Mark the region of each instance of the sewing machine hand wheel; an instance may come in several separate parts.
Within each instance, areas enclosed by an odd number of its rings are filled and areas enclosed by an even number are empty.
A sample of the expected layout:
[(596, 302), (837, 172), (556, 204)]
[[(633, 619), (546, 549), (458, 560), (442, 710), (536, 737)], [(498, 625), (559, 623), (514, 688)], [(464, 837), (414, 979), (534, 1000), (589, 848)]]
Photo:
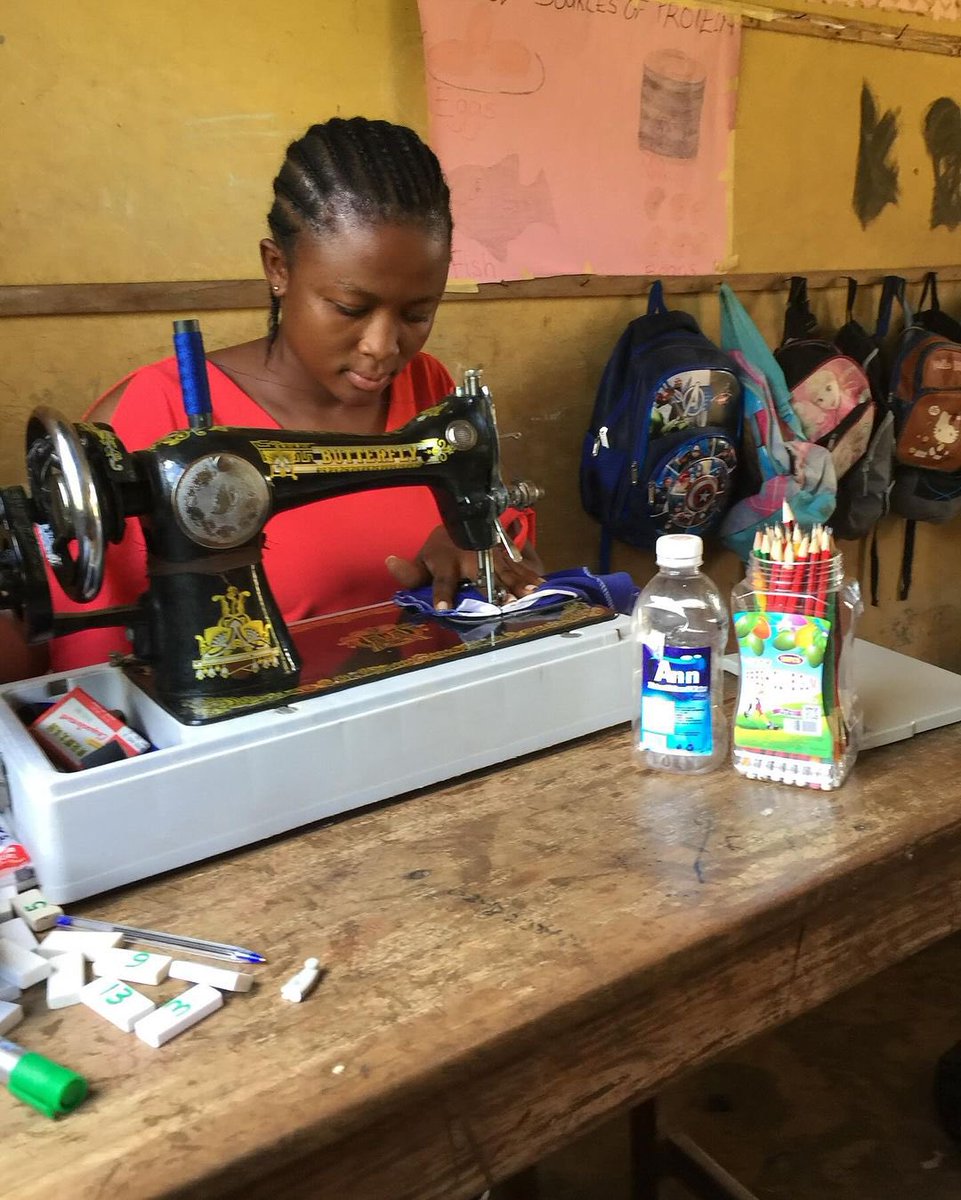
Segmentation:
[(12, 610), (22, 622), (30, 642), (41, 641), (49, 637), (53, 629), (53, 617), (50, 594), (42, 556), (34, 533), (32, 516), (26, 492), (20, 487), (0, 488), (0, 609)]
[(50, 407), (39, 407), (33, 413), (27, 426), (27, 468), (34, 510), (46, 556), (54, 574), (67, 596), (78, 602), (87, 602), (97, 595), (103, 582), (105, 542), (100, 500), (88, 459), (74, 428), (60, 413)]

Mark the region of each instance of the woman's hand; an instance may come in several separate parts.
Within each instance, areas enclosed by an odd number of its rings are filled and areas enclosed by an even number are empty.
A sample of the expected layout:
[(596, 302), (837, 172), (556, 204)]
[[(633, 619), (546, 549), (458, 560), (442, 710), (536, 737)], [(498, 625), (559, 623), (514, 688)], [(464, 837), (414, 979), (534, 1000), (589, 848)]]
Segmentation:
[[(463, 581), (476, 581), (479, 574), (479, 555), (475, 552), (458, 548), (443, 526), (438, 526), (427, 539), (413, 562), (394, 556), (387, 557), (386, 566), (402, 588), (418, 588), (433, 583), (433, 608), (441, 610), (452, 608), (457, 589)], [(521, 562), (514, 563), (500, 545), (493, 552), (496, 584), (506, 593), (503, 602), (507, 603), (534, 590), (544, 582), (541, 562), (530, 545), (524, 545)]]

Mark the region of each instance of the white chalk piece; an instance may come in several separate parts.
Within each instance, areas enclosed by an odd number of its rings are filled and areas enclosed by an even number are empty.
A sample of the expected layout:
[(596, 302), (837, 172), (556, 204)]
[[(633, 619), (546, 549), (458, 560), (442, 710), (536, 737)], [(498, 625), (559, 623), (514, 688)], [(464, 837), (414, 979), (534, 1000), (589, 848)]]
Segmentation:
[(13, 984), (23, 990), (46, 978), (51, 973), (51, 966), (49, 961), (13, 941), (0, 938), (0, 980)]
[(7, 939), (35, 952), (38, 946), (37, 938), (27, 922), (22, 917), (15, 917), (0, 924), (0, 938)]
[(80, 993), (86, 983), (86, 959), (79, 953), (67, 953), (48, 960), (53, 970), (47, 979), (46, 1004), (48, 1009), (60, 1009), (80, 1003)]
[(120, 945), (123, 937), (122, 933), (91, 931), (83, 931), (59, 928), (51, 931), (40, 943), (37, 953), (45, 957), (52, 957), (63, 952), (80, 951), (88, 961), (92, 961), (107, 951)]
[(18, 1004), (4, 1001), (0, 1001), (0, 1034), (5, 1034), (16, 1026), (20, 1024), (24, 1017), (24, 1012), (22, 1007)]
[(172, 960), (170, 956), (126, 948), (117, 948), (105, 951), (94, 959), (92, 968), (94, 975), (143, 984), (157, 985), (167, 977)]
[(315, 958), (308, 958), (300, 971), (281, 987), (281, 997), (292, 1002), (301, 1002), (316, 985), (320, 975), (320, 967), (319, 960)]
[(170, 1000), (148, 1016), (137, 1022), (134, 1031), (139, 1038), (152, 1047), (158, 1048), (223, 1006), (223, 996), (220, 991), (200, 982), (179, 996)]
[(19, 1000), (21, 993), (21, 989), (14, 985), (0, 981), (0, 1001), (13, 1002)]
[(57, 918), (63, 915), (63, 908), (47, 900), (39, 889), (32, 889), (11, 898), (11, 903), (16, 913), (24, 919), (35, 932), (45, 931), (56, 925)]
[(249, 992), (255, 979), (251, 973), (220, 968), (185, 960), (173, 960), (169, 970), (169, 978), (196, 983), (203, 983), (222, 991), (237, 992)]
[(127, 983), (114, 979), (97, 978), (80, 990), (79, 998), (82, 1003), (123, 1031), (130, 1033), (134, 1028), (135, 1024), (156, 1009), (155, 1002), (137, 991)]

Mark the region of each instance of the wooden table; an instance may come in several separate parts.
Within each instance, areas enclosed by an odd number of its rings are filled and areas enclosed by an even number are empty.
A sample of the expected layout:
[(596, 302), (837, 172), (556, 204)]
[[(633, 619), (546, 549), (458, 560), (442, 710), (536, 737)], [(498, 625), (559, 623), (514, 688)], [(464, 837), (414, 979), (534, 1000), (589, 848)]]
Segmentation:
[[(632, 764), (626, 730), (612, 731), (81, 905), (70, 911), (251, 945), (269, 955), (253, 993), (230, 997), (223, 1010), (158, 1051), (80, 1007), (47, 1013), (39, 993), (14, 1038), (88, 1075), (95, 1093), (79, 1110), (54, 1124), (9, 1098), (0, 1106), (3, 1194), (19, 1199), (159, 1196), (458, 1200), (514, 1173), (606, 1116), (648, 1097), (679, 1072), (788, 1019), (961, 926), (961, 786), (957, 770), (960, 729), (950, 727), (862, 755), (848, 783), (833, 794), (741, 780), (729, 767), (701, 779), (653, 775)], [(278, 988), (312, 954), (330, 970), (319, 989), (299, 1006), (281, 1001)], [(164, 999), (187, 985), (167, 983), (156, 991)]]

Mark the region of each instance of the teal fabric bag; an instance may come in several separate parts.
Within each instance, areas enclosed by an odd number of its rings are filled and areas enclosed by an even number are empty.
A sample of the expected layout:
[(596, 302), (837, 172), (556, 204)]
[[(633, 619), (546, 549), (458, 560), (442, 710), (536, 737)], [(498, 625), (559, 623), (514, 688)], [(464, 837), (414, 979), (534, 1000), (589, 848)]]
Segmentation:
[(834, 511), (838, 481), (829, 449), (807, 440), (790, 402), (790, 393), (784, 374), (753, 321), (731, 288), (724, 282), (720, 288), (722, 349), (733, 355), (740, 366), (744, 405), (743, 448), (747, 475), (753, 476), (754, 492), (733, 505), (724, 518), (720, 532), (724, 544), (746, 561), (752, 550), (755, 533), (780, 519), (783, 501), (787, 500), (798, 522), (805, 526), (826, 522)]

